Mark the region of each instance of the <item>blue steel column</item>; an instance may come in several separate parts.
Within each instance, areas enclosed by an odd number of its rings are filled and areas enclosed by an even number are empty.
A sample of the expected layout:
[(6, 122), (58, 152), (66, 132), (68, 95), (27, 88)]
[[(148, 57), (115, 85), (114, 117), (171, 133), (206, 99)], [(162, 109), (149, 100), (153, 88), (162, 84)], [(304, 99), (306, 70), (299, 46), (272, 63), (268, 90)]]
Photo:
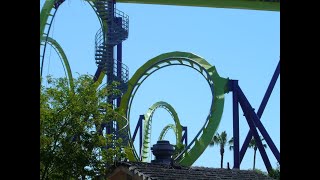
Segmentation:
[[(262, 124), (257, 115), (254, 111), (250, 111), (250, 117), (251, 117), (253, 121), (255, 126), (259, 129), (261, 133), (271, 150), (278, 161), (280, 164), (280, 153), (276, 147), (268, 133)], [(242, 98), (243, 98), (243, 102), (246, 104), (247, 108), (252, 109), (253, 109), (246, 97), (244, 95), (240, 87), (239, 87), (238, 91)]]
[(273, 90), (279, 76), (280, 72), (280, 59), (278, 63), (278, 64), (274, 73), (271, 80), (264, 97), (258, 110), (257, 114), (260, 119), (261, 117), (261, 116), (265, 108)]
[[(113, 51), (114, 45), (110, 44), (109, 45), (108, 38), (109, 38), (107, 32), (105, 32), (104, 37), (104, 41), (106, 42), (102, 43), (106, 46), (106, 51), (109, 53), (104, 52), (105, 55), (107, 56), (106, 61), (106, 84), (109, 85), (114, 79), (113, 74), (114, 66), (114, 62), (113, 58), (114, 56)], [(114, 3), (110, 1), (108, 1), (108, 6), (107, 11), (111, 12), (111, 17), (107, 17), (112, 19), (111, 20), (110, 22), (107, 22), (109, 28), (111, 29), (112, 27), (112, 22), (114, 18)], [(115, 131), (117, 131), (113, 128), (114, 124), (115, 121), (113, 120), (109, 122), (108, 121), (107, 130), (107, 134), (113, 134), (113, 136)], [(112, 96), (107, 96), (107, 100), (108, 104), (114, 105), (114, 100)], [(115, 135), (114, 138), (115, 140)]]
[(254, 110), (246, 99), (246, 98), (241, 89), (238, 85), (237, 87), (237, 91), (239, 99), (239, 102), (241, 106), (247, 121), (250, 128), (250, 130), (253, 134), (254, 138), (258, 148), (263, 160), (267, 170), (268, 170), (269, 173), (272, 168), (270, 161), (263, 146), (262, 142), (259, 135), (252, 117), (252, 112), (254, 112)]
[(229, 82), (231, 86), (233, 95), (233, 137), (234, 143), (233, 141), (234, 150), (233, 148), (234, 158), (234, 167), (232, 168), (239, 169), (240, 167), (240, 162), (239, 143), (239, 110), (238, 99), (237, 88), (238, 84), (238, 80), (230, 80)]
[(132, 137), (132, 144), (134, 141), (138, 130), (139, 128), (139, 137), (140, 135), (139, 140), (139, 152), (140, 152), (139, 154), (140, 160), (142, 156), (140, 155), (142, 155), (141, 151), (142, 147), (142, 127), (143, 123), (142, 125), (142, 120), (144, 120), (144, 115), (140, 115), (139, 118), (138, 122), (137, 123), (135, 130)]
[[(122, 46), (121, 42), (128, 38), (128, 27), (129, 19), (127, 15), (120, 11), (115, 8), (116, 0), (98, 0), (93, 2), (96, 9), (97, 14), (107, 25), (107, 29), (101, 27), (96, 34), (95, 39), (95, 58), (98, 68), (94, 76), (93, 80), (97, 81), (101, 74), (101, 73), (105, 73), (106, 77), (106, 86), (110, 85), (113, 81), (117, 81), (120, 83), (117, 87), (123, 95), (127, 87), (128, 75), (128, 68), (124, 65), (122, 65)], [(129, 137), (124, 130), (120, 132), (118, 126), (119, 126), (118, 121), (112, 119), (106, 126), (108, 134), (113, 134), (113, 141), (122, 137), (124, 145), (128, 143)], [(121, 96), (112, 94), (107, 96), (107, 103), (111, 104), (113, 107), (119, 107), (121, 100)], [(117, 46), (117, 59), (114, 58), (115, 54), (115, 46)]]
[[(280, 73), (280, 59), (278, 63), (278, 64), (270, 82), (263, 99), (259, 107), (257, 114), (257, 115), (260, 119), (262, 115), (269, 99), (273, 90)], [(249, 144), (252, 137), (252, 133), (249, 131), (242, 146), (240, 153), (240, 164), (244, 156)], [(280, 164), (280, 159), (278, 161)]]
[[(106, 44), (108, 51), (109, 49), (110, 57), (109, 55), (107, 61), (107, 66), (109, 66), (107, 70), (107, 84), (110, 84), (114, 79), (113, 73), (114, 69), (114, 54), (113, 49), (114, 51), (114, 45), (112, 44)], [(111, 15), (111, 21), (107, 22), (109, 28), (108, 31), (113, 28), (114, 14), (114, 9), (115, 1), (108, 1), (108, 9), (106, 9), (112, 13), (110, 13)], [(109, 103), (113, 105), (113, 99), (112, 97), (108, 97), (108, 103)], [(111, 37), (111, 39), (114, 39), (114, 37)], [(108, 38), (108, 35), (105, 36)], [(111, 35), (114, 36), (114, 34)]]
[(184, 133), (181, 138), (181, 142), (182, 144), (184, 140), (185, 142), (185, 146), (189, 145), (188, 144), (187, 133), (187, 126), (182, 126), (182, 130)]
[[(117, 61), (118, 59), (117, 68), (117, 74), (118, 80), (119, 78), (121, 82), (122, 76), (122, 72), (121, 74), (122, 70), (122, 43), (121, 43), (117, 45)], [(119, 107), (120, 106), (121, 98), (122, 97), (118, 97), (117, 100), (117, 107)]]
[[(139, 140), (139, 152), (140, 160), (142, 160), (142, 117), (141, 119), (140, 126), (141, 126), (139, 134), (140, 135)], [(144, 116), (143, 114), (143, 118), (144, 120)]]

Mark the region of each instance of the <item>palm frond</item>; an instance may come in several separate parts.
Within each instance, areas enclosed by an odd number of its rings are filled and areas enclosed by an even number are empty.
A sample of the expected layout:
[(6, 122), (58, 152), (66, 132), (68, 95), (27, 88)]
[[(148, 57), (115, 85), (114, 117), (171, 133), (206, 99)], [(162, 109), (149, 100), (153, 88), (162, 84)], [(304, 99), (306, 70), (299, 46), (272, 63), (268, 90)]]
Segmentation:
[(251, 138), (253, 139), (251, 139), (248, 147), (251, 148), (253, 148), (257, 145), (256, 144), (254, 137)]
[[(257, 146), (256, 142), (253, 136), (250, 142), (248, 147), (250, 148), (254, 148), (257, 147)], [(265, 142), (265, 139), (263, 138), (260, 137), (262, 136), (259, 136), (261, 140), (262, 144), (264, 140)], [(267, 148), (267, 144), (263, 144), (263, 147), (266, 148)]]
[(220, 143), (220, 138), (219, 134), (215, 135), (213, 138), (213, 142), (217, 144)]
[(233, 146), (234, 142), (234, 138), (232, 137), (228, 142), (229, 145), (229, 149), (230, 151), (234, 149), (234, 144)]
[(267, 144), (263, 144), (263, 147), (266, 148), (267, 148)]
[(229, 145), (233, 145), (234, 141), (234, 140), (233, 136), (228, 142)]

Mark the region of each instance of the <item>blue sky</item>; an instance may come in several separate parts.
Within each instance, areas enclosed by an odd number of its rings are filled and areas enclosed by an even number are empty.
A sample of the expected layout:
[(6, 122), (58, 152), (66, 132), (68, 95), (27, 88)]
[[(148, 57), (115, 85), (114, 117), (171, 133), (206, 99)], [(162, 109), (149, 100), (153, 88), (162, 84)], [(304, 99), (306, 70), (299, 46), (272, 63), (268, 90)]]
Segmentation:
[[(174, 51), (192, 52), (206, 59), (210, 64), (215, 66), (220, 76), (239, 80), (239, 84), (253, 107), (258, 110), (260, 104), (280, 57), (280, 12), (213, 8), (133, 4), (117, 3), (117, 8), (127, 14), (130, 18), (129, 29), (129, 38), (123, 42), (123, 61), (129, 68), (130, 78), (134, 72), (148, 60), (163, 53)], [(175, 66), (162, 69), (158, 71), (145, 80), (139, 89), (133, 101), (130, 119), (132, 133), (134, 129), (140, 114), (144, 114), (151, 105), (158, 101), (166, 101), (174, 107), (180, 119), (181, 124), (188, 127), (188, 137), (189, 143), (201, 128), (209, 112), (211, 98), (210, 89), (204, 78), (196, 71), (186, 67)], [(93, 75), (97, 68), (94, 58), (94, 37), (100, 26), (98, 19), (88, 3), (79, 0), (73, 1), (69, 0), (63, 3), (57, 13), (50, 34), (63, 48), (67, 56), (74, 75), (87, 73)], [(280, 76), (261, 119), (261, 120), (275, 144), (280, 151)], [(63, 67), (57, 55), (52, 48), (47, 48), (43, 75), (50, 74), (58, 77), (63, 75)], [(152, 144), (156, 143), (161, 130), (168, 124), (173, 122), (171, 116), (164, 109), (159, 109), (154, 113), (152, 127)], [(193, 165), (209, 167), (220, 167), (220, 161), (219, 146), (208, 147)], [(225, 94), (225, 106), (218, 132), (227, 131), (228, 138), (232, 137), (232, 93)], [(249, 148), (241, 164), (241, 169), (247, 169), (252, 168), (253, 160), (253, 150)], [(240, 109), (240, 143), (242, 144), (249, 129)], [(224, 167), (229, 162), (233, 164), (232, 152), (225, 148)], [(257, 153), (256, 167), (265, 171), (264, 165), (261, 156)], [(276, 168), (276, 160), (268, 147), (267, 150), (272, 166)], [(176, 143), (173, 132), (169, 131), (165, 137), (172, 143)], [(40, 0), (40, 9), (45, 1)]]

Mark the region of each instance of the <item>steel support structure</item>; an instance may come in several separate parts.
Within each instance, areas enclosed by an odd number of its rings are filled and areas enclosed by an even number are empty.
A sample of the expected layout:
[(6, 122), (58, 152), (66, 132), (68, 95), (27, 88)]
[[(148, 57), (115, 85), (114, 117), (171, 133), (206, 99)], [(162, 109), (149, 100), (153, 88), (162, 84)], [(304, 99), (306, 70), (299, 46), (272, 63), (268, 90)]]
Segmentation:
[(133, 144), (136, 137), (138, 131), (139, 129), (139, 157), (141, 161), (142, 154), (141, 149), (142, 151), (142, 135), (143, 121), (145, 118), (145, 116), (144, 115), (140, 115), (134, 132), (132, 138), (132, 142)]
[[(116, 46), (117, 48), (117, 60), (121, 63), (117, 63), (117, 77), (120, 79), (122, 79), (122, 42), (120, 43)], [(116, 106), (119, 107), (120, 107), (121, 97), (121, 96), (117, 98), (116, 101)]]
[[(262, 144), (258, 131), (259, 130), (261, 134), (267, 143), (270, 149), (280, 165), (280, 152), (277, 148), (269, 135), (267, 131), (261, 122), (260, 119), (269, 99), (276, 82), (279, 76), (280, 72), (280, 60), (273, 75), (266, 92), (257, 113), (256, 114), (254, 110), (241, 89), (238, 84), (238, 80), (229, 80), (229, 89), (233, 94), (233, 127), (234, 149), (234, 168), (239, 169), (241, 162), (248, 147), (250, 140), (254, 138), (267, 170), (269, 172), (272, 168), (268, 157)], [(250, 129), (247, 135), (242, 147), (240, 151), (239, 140), (239, 103), (241, 107)]]
[(182, 126), (181, 125), (183, 134), (181, 138), (181, 143), (185, 142), (184, 143), (186, 148), (188, 144), (187, 133), (188, 135), (187, 126)]
[(240, 167), (240, 162), (239, 143), (239, 109), (238, 94), (236, 90), (236, 89), (238, 86), (238, 81), (236, 80), (232, 80), (230, 84), (229, 82), (229, 89), (231, 89), (233, 93), (233, 137), (234, 143), (233, 147), (234, 159), (234, 167), (232, 168), (239, 169)]
[[(271, 94), (277, 80), (279, 76), (280, 72), (280, 60), (279, 62), (271, 80), (266, 92), (258, 110), (257, 115), (259, 119), (260, 119), (266, 106)], [(241, 162), (244, 156), (249, 144), (252, 137), (252, 133), (249, 131), (244, 142), (240, 151), (240, 162)], [(264, 137), (269, 146), (276, 157), (280, 165), (280, 153), (275, 152), (277, 151), (276, 148), (274, 148), (269, 145), (273, 144), (270, 142), (270, 138), (268, 138)], [(258, 123), (260, 122), (261, 124), (260, 120)]]

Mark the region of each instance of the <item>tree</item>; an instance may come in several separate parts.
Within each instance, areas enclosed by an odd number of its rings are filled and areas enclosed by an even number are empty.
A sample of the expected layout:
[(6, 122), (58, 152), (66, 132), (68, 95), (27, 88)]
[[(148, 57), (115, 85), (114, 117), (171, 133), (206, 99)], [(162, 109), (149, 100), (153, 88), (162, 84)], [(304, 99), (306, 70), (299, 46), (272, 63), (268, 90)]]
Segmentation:
[[(227, 142), (227, 135), (226, 131), (223, 131), (221, 134), (217, 133), (216, 134), (211, 141), (209, 145), (212, 146), (216, 145), (220, 145), (220, 149), (221, 161), (221, 168), (223, 168), (223, 163), (224, 149)], [(231, 139), (229, 142), (230, 145), (231, 141), (230, 143)]]
[(104, 88), (97, 89), (92, 80), (93, 78), (88, 75), (82, 75), (74, 80), (74, 88), (70, 89), (67, 78), (57, 78), (47, 77), (48, 87), (41, 86), (40, 93), (40, 179), (79, 179), (92, 178), (104, 176), (107, 172), (106, 165), (111, 165), (116, 160), (125, 158), (124, 148), (121, 139), (115, 140), (112, 134), (106, 136), (101, 133), (101, 124), (110, 122), (112, 120), (121, 120), (121, 114), (105, 101), (108, 95), (114, 95), (120, 92), (115, 88), (118, 83), (114, 83)]
[(234, 148), (234, 138), (233, 137), (229, 140), (228, 145), (229, 143), (229, 149), (231, 152)]
[(273, 178), (279, 180), (280, 180), (280, 166), (278, 162), (277, 164), (277, 168), (276, 169), (272, 169), (269, 173), (268, 175)]
[[(255, 170), (251, 170), (253, 171), (267, 176), (269, 174), (267, 172), (263, 171), (260, 169), (253, 169)], [(250, 170), (250, 169), (249, 168), (249, 170)]]
[[(253, 170), (255, 170), (256, 155), (257, 147), (256, 142), (253, 136), (250, 142), (248, 147), (251, 148), (255, 149), (254, 150), (254, 157), (253, 166)], [(262, 143), (264, 140), (264, 138), (261, 139), (261, 136), (259, 136), (261, 140)], [(267, 145), (265, 144), (262, 145), (264, 146), (262, 147), (267, 148)]]

